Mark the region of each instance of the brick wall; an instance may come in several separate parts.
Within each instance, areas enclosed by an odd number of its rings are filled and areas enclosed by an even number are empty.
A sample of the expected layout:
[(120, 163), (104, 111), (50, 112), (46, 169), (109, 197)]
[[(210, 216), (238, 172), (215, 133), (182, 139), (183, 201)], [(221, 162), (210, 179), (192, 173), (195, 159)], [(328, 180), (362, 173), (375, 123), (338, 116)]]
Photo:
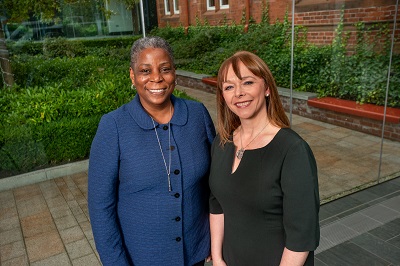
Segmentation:
[[(304, 25), (308, 30), (307, 39), (313, 43), (322, 45), (331, 43), (334, 37), (334, 31), (340, 21), (341, 9), (323, 10), (315, 10), (314, 6), (310, 5), (307, 9), (305, 5), (298, 9), (302, 12), (295, 12), (295, 25)], [(392, 30), (395, 11), (395, 5), (384, 5), (382, 6), (361, 7), (355, 8), (346, 8), (344, 12), (344, 30), (350, 33), (349, 43), (350, 49), (356, 42), (356, 27), (353, 25), (358, 22), (364, 22), (367, 28), (376, 25), (378, 28), (384, 24), (389, 24), (389, 29)], [(379, 30), (373, 30), (368, 33), (368, 37), (372, 39), (376, 36)], [(400, 38), (400, 24), (398, 19), (397, 28), (395, 35), (396, 38)], [(386, 4), (391, 4), (392, 1), (387, 1)], [(397, 44), (396, 49), (400, 49), (399, 44)]]
[[(395, 0), (297, 0), (295, 8), (295, 25), (301, 25), (306, 26), (308, 30), (307, 37), (309, 41), (318, 45), (331, 44), (334, 37), (334, 32), (340, 19), (341, 10), (343, 5), (345, 6), (344, 21), (346, 31), (350, 32), (350, 37), (349, 41), (350, 47), (355, 44), (356, 39), (354, 23), (359, 22), (364, 22), (367, 27), (377, 24), (388, 23), (391, 31), (395, 12)], [(180, 1), (180, 14), (173, 14), (173, 9), (171, 5), (171, 15), (165, 15), (164, 6), (164, 0), (157, 0), (158, 16), (158, 21), (159, 27), (164, 27), (168, 24), (174, 27), (182, 25), (185, 26), (196, 24), (196, 18), (203, 22), (206, 20), (212, 25), (220, 25), (225, 18), (228, 22), (234, 22), (239, 25), (248, 1), (249, 7), (248, 18), (252, 18), (257, 22), (261, 22), (263, 3), (268, 0), (229, 0), (230, 9), (221, 9), (219, 6), (219, 0), (215, 0), (216, 6), (216, 10), (207, 10), (206, 0), (200, 0)], [(281, 22), (287, 12), (289, 12), (289, 19), (291, 22), (291, 14), (292, 0), (269, 0), (269, 14), (271, 23), (275, 22), (278, 18)], [(395, 38), (400, 39), (400, 19), (398, 19)], [(396, 42), (395, 47), (395, 52), (400, 52), (400, 42)], [(377, 31), (372, 31), (367, 35), (373, 38)]]

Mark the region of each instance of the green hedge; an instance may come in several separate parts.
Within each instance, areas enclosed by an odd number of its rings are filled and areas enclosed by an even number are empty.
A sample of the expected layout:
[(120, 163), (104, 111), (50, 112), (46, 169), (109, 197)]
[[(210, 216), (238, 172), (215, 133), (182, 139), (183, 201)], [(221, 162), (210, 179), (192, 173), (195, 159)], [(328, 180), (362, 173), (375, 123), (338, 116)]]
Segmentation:
[(11, 174), (14, 175), (50, 166), (81, 159), (88, 157), (91, 143), (96, 131), (100, 118), (99, 114), (97, 116), (77, 118), (64, 118), (59, 121), (34, 125), (4, 126), (0, 127), (0, 178)]
[[(76, 49), (82, 50), (81, 53), (86, 53), (96, 48), (103, 49), (101, 48), (111, 49), (126, 48), (130, 48), (134, 41), (140, 38), (142, 36), (123, 36), (119, 37), (90, 38), (82, 39), (68, 39), (60, 37), (56, 38), (48, 38), (43, 41), (21, 41), (17, 42), (11, 41), (7, 41), (7, 47), (11, 55), (19, 55), (23, 54), (34, 55), (43, 54), (46, 49), (52, 53), (55, 51), (63, 52), (67, 53)], [(60, 54), (55, 53), (56, 57)], [(56, 44), (55, 46), (50, 45), (52, 44)], [(50, 50), (54, 49), (54, 51)]]

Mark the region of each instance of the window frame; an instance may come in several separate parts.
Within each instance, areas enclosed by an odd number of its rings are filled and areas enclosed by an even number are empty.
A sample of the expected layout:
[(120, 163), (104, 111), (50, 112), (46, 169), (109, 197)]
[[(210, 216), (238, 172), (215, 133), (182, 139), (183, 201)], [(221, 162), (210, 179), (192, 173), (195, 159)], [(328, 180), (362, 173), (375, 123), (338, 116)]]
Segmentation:
[(179, 5), (179, 0), (173, 0), (173, 4), (174, 14), (180, 14)]
[(221, 9), (229, 9), (229, 0), (227, 0), (228, 4), (224, 5), (223, 2), (223, 0), (219, 0), (220, 8)]
[(171, 12), (169, 4), (169, 0), (164, 0), (164, 5), (165, 15), (171, 15)]
[(215, 0), (214, 1), (214, 6), (211, 6), (210, 3), (212, 0), (207, 0), (207, 11), (212, 10), (216, 10)]

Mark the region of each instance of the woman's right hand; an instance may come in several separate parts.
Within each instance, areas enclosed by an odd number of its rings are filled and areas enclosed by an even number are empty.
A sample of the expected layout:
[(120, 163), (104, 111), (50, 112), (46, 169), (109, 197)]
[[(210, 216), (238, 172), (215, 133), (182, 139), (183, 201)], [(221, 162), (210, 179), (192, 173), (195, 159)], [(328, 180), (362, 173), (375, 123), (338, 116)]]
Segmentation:
[(215, 266), (227, 266), (227, 265), (223, 259), (219, 259), (217, 260), (212, 260), (212, 265)]

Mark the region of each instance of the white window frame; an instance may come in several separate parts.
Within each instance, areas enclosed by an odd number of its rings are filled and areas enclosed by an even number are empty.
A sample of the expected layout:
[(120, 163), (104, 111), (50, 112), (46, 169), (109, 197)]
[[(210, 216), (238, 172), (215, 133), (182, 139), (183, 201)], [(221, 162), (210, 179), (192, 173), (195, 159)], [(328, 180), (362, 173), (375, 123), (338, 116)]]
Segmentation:
[(170, 7), (169, 4), (169, 0), (164, 0), (164, 4), (165, 14), (167, 15), (171, 15)]
[(179, 6), (179, 0), (173, 0), (174, 14), (178, 14), (180, 13)]
[(215, 0), (214, 1), (214, 6), (211, 6), (210, 3), (211, 0), (207, 0), (207, 10), (215, 10)]
[(228, 9), (229, 7), (229, 0), (228, 0), (228, 4), (227, 5), (223, 5), (223, 0), (219, 0), (220, 5), (220, 9)]

